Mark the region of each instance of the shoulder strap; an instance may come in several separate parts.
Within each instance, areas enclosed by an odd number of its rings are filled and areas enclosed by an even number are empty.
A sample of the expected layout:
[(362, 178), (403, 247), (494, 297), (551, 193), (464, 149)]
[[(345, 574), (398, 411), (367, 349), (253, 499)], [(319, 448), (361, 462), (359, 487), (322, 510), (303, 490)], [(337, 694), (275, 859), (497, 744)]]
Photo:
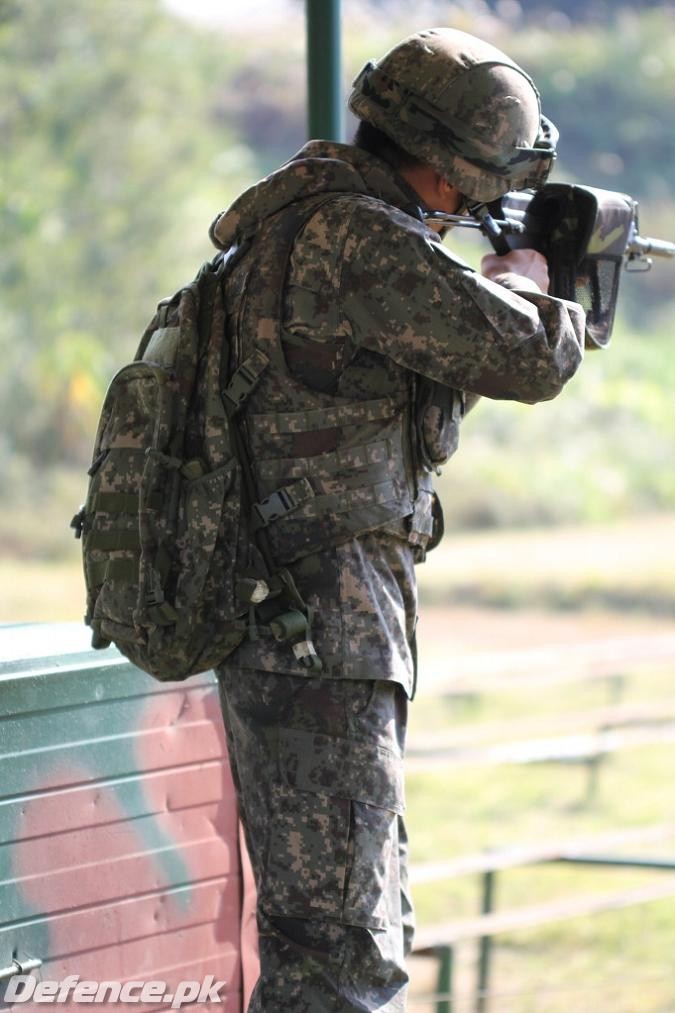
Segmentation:
[[(245, 327), (249, 321), (254, 344), (269, 360), (282, 375), (289, 375), (282, 346), (282, 327), (284, 286), (293, 244), (301, 229), (319, 208), (339, 198), (352, 195), (338, 192), (315, 196), (295, 202), (273, 216), (265, 223), (260, 239), (261, 252), (253, 267), (246, 288), (245, 300), (241, 318)], [(255, 296), (255, 317), (251, 320), (251, 296)]]
[[(301, 665), (311, 671), (318, 671), (323, 667), (311, 640), (312, 610), (302, 598), (289, 571), (279, 568), (274, 558), (268, 534), (264, 526), (254, 523), (253, 512), (258, 498), (253, 470), (245, 437), (238, 419), (239, 412), (271, 362), (284, 374), (288, 373), (281, 345), (284, 284), (293, 243), (303, 225), (320, 206), (336, 196), (332, 194), (297, 202), (269, 220), (257, 236), (263, 252), (253, 265), (245, 286), (244, 305), (239, 319), (244, 321), (250, 292), (256, 293), (256, 320), (253, 352), (229, 376), (226, 361), (221, 362), (220, 385), (222, 401), (229, 423), (231, 446), (239, 464), (242, 478), (242, 503), (250, 534), (266, 567), (266, 584), (279, 596), (280, 614), (269, 624), (277, 639), (294, 639), (293, 652)], [(249, 617), (249, 635), (256, 636), (255, 607), (252, 602)]]

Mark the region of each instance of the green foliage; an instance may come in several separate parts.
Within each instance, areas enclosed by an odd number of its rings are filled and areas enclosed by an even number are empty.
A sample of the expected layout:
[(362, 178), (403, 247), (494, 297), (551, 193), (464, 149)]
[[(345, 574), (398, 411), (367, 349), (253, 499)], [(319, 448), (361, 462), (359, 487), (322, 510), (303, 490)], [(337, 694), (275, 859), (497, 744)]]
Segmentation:
[(618, 10), (609, 31), (607, 25), (571, 26), (565, 31), (551, 32), (532, 27), (503, 41), (509, 52), (533, 75), (542, 96), (543, 109), (561, 128), (561, 166), (567, 175), (604, 188), (625, 190), (638, 196), (655, 200), (670, 199), (675, 192), (675, 135), (665, 127), (672, 115), (672, 96), (675, 85), (675, 55), (671, 43), (675, 22), (674, 9), (665, 7), (642, 13), (626, 7)]
[(675, 359), (670, 332), (640, 334), (618, 325), (608, 350), (587, 352), (583, 368), (556, 400), (533, 406), (483, 400), (464, 424), (461, 451), (448, 465), (438, 483), (450, 527), (563, 523), (577, 520), (604, 521), (634, 513), (664, 509), (675, 503), (675, 475), (671, 466), (675, 455), (675, 420), (670, 393), (675, 383)]
[(131, 352), (154, 304), (196, 269), (200, 260), (211, 254), (205, 232), (213, 215), (256, 171), (249, 153), (240, 151), (237, 165), (230, 163), (226, 194), (216, 188), (218, 160), (234, 141), (220, 122), (217, 130), (210, 127), (210, 101), (214, 94), (203, 87), (214, 66), (212, 48), (202, 36), (163, 14), (154, 1), (95, 4), (80, 0), (64, 5), (55, 0), (27, 0), (19, 6), (5, 6), (0, 31), (0, 89), (3, 133), (1, 295), (0, 352), (4, 358), (0, 394), (3, 430), (15, 448), (43, 461), (66, 457), (81, 460), (91, 441), (96, 408), (109, 373)]
[[(73, 0), (0, 0), (0, 223), (4, 240), (0, 252), (0, 455), (7, 464), (3, 474), (24, 476), (12, 490), (3, 482), (2, 503), (18, 513), (32, 486), (31, 467), (80, 467), (87, 461), (105, 385), (133, 350), (156, 302), (191, 276), (212, 251), (206, 233), (212, 217), (244, 187), (291, 155), (304, 140), (303, 4), (294, 4), (283, 36), (259, 22), (249, 35), (206, 30), (169, 13), (159, 0), (118, 0), (116, 4)], [(443, 478), (451, 523), (485, 524), (591, 518), (675, 503), (671, 382), (672, 265), (659, 265), (647, 276), (623, 283), (624, 329), (607, 353), (593, 356), (558, 403), (533, 408), (485, 403), (467, 424), (463, 450)], [(459, 2), (438, 4), (438, 20), (488, 37), (523, 62), (539, 83), (546, 109), (562, 130), (559, 174), (647, 198), (642, 209), (643, 232), (675, 237), (675, 135), (667, 127), (675, 78), (675, 61), (670, 44), (675, 18), (669, 6), (638, 11), (596, 3), (584, 9), (591, 19), (582, 25), (560, 16), (552, 32), (556, 3), (520, 5), (491, 4)], [(418, 27), (406, 3), (344, 5), (345, 90), (360, 64)]]

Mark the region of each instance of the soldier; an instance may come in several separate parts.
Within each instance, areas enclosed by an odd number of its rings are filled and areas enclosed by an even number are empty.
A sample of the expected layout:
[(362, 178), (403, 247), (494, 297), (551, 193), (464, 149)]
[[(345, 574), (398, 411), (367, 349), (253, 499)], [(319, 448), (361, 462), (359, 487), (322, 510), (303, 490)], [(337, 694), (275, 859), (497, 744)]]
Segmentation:
[(533, 250), (486, 257), (479, 275), (442, 245), (423, 217), (424, 210), (455, 211), (545, 181), (555, 153), (554, 129), (541, 115), (538, 93), (528, 75), (496, 48), (462, 32), (438, 28), (412, 36), (358, 74), (349, 104), (361, 121), (352, 146), (313, 140), (285, 165), (238, 198), (213, 224), (210, 235), (222, 249), (252, 234), (228, 281), (229, 320), (239, 364), (263, 355), (271, 363), (247, 398), (239, 420), (255, 482), (253, 516), (278, 564), (287, 567), (310, 626), (292, 648), (263, 635), (244, 642), (218, 674), (232, 767), (257, 886), (261, 973), (248, 1009), (303, 1012), (404, 1009), (413, 917), (407, 886), (402, 765), (408, 700), (415, 694), (416, 565), (442, 536), (442, 518), (430, 475), (455, 452), (461, 419), (480, 396), (532, 403), (556, 397), (582, 360), (584, 317), (580, 306), (548, 296), (546, 262)]

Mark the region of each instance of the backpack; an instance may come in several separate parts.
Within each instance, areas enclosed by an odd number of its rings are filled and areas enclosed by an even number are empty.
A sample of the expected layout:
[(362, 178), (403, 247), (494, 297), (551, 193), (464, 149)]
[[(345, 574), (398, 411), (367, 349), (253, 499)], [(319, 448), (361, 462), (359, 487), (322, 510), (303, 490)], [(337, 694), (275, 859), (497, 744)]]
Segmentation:
[[(92, 647), (105, 648), (113, 642), (132, 663), (162, 681), (181, 680), (222, 663), (249, 634), (270, 633), (280, 640), (293, 640), (296, 657), (304, 667), (315, 671), (322, 667), (311, 642), (311, 610), (304, 604), (288, 571), (275, 567), (261, 533), (252, 533), (247, 518), (255, 495), (253, 477), (236, 414), (269, 362), (261, 351), (233, 369), (224, 286), (229, 270), (246, 248), (246, 241), (204, 264), (193, 281), (159, 304), (133, 359), (115, 375), (106, 394), (95, 441), (86, 501), (70, 523), (82, 544), (87, 601), (85, 621), (93, 630)], [(296, 214), (280, 267), (279, 302), (288, 252), (300, 222)], [(268, 599), (277, 601), (271, 610), (267, 604), (267, 625), (261, 624), (255, 610)], [(245, 571), (252, 558), (257, 562), (253, 572)]]

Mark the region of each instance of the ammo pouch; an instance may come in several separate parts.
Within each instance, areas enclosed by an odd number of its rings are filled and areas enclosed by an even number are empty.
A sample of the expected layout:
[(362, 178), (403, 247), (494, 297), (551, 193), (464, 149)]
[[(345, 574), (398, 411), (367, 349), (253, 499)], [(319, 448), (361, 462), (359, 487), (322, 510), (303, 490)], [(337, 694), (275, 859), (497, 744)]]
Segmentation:
[(416, 384), (415, 423), (417, 448), (420, 461), (428, 471), (439, 473), (440, 467), (454, 454), (458, 447), (460, 427), (464, 413), (464, 395), (462, 391), (449, 388), (419, 375)]

